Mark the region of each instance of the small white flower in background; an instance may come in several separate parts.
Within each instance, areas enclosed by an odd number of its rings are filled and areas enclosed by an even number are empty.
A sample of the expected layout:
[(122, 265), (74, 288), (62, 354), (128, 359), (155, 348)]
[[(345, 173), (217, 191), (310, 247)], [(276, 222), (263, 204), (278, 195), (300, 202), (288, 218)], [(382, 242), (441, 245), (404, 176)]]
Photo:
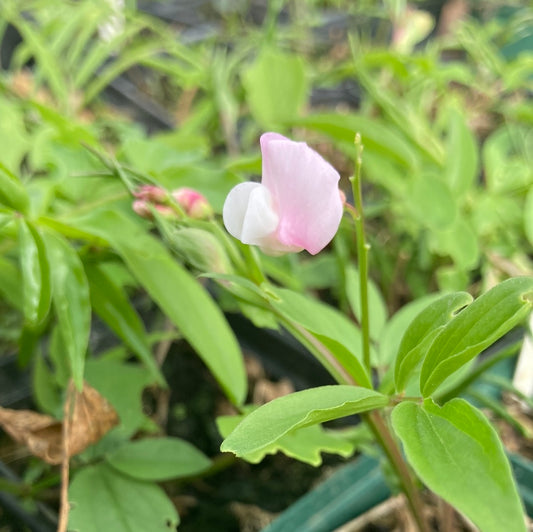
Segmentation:
[(525, 335), (524, 340), (518, 359), (513, 379), (513, 386), (527, 397), (533, 398), (533, 312), (529, 319), (529, 330)]
[(125, 27), (125, 4), (124, 0), (107, 0), (107, 2), (111, 8), (111, 14), (106, 21), (98, 26), (98, 32), (100, 37), (103, 41), (108, 42), (123, 32)]
[(277, 133), (264, 133), (260, 140), (262, 155), (262, 183), (248, 182), (242, 183), (233, 188), (227, 196), (223, 209), (224, 223), (229, 233), (246, 244), (259, 246), (265, 253), (274, 255), (305, 250), (314, 255), (320, 251), (331, 241), (338, 229), (343, 212), (343, 203), (338, 186), (340, 176), (334, 168), (304, 142), (294, 142)]

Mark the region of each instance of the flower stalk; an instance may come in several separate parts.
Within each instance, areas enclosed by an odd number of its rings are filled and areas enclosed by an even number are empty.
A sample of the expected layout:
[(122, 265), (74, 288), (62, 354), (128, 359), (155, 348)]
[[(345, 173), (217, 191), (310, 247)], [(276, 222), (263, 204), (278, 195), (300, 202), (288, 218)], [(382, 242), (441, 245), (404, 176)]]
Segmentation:
[(368, 296), (368, 256), (369, 246), (366, 241), (361, 186), (361, 174), (363, 146), (360, 135), (358, 132), (355, 137), (355, 143), (357, 151), (354, 176), (350, 177), (354, 200), (354, 209), (349, 209), (354, 221), (356, 232), (360, 289), (361, 317), (362, 347), (363, 357), (363, 361), (367, 370), (371, 375), (370, 348), (369, 315)]
[[(370, 356), (370, 334), (368, 292), (368, 254), (370, 247), (366, 241), (361, 184), (361, 174), (363, 146), (361, 136), (358, 132), (354, 141), (357, 151), (354, 174), (350, 179), (354, 200), (354, 207), (347, 209), (353, 217), (356, 232), (360, 293), (362, 342), (363, 362), (369, 374), (372, 372)], [(420, 532), (429, 532), (429, 527), (423, 512), (423, 506), (418, 489), (414, 481), (412, 473), (403, 456), (396, 441), (379, 411), (374, 411), (362, 415), (362, 419), (367, 423), (383, 450), (389, 462), (397, 474), (404, 493), (408, 501), (411, 512)]]

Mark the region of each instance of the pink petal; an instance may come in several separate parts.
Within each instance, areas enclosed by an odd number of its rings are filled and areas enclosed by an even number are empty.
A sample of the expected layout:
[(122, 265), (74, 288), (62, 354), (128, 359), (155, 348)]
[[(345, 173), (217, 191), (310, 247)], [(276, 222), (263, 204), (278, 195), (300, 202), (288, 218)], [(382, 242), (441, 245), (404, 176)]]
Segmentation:
[(328, 244), (338, 230), (343, 211), (342, 201), (339, 194), (338, 183), (340, 177), (337, 171), (316, 152), (302, 142), (294, 142), (276, 133), (267, 133), (261, 136), (261, 146), (263, 158), (263, 168), (262, 183), (271, 193), (275, 209), (279, 217), (279, 223), (276, 236), (282, 245), (304, 248), (311, 254), (316, 254)]

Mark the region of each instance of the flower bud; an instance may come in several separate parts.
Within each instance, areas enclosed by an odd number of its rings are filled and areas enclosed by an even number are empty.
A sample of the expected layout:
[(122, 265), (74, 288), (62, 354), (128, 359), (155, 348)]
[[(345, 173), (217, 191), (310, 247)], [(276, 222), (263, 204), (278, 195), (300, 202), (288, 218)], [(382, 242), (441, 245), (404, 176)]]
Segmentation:
[(132, 205), (133, 211), (140, 216), (146, 219), (152, 220), (154, 218), (153, 214), (152, 207), (158, 212), (158, 214), (166, 219), (177, 219), (177, 213), (170, 206), (160, 205), (153, 205), (149, 202), (145, 200), (135, 200)]
[(172, 207), (165, 205), (154, 205), (154, 207), (158, 214), (164, 218), (168, 220), (176, 220), (180, 217), (179, 216)]
[(205, 219), (213, 216), (213, 210), (207, 199), (202, 194), (195, 190), (187, 187), (183, 187), (175, 190), (171, 193), (176, 202), (181, 206), (189, 217), (195, 219)]
[(182, 260), (201, 272), (232, 273), (232, 268), (229, 259), (221, 243), (210, 233), (204, 230), (196, 228), (183, 228), (173, 231), (168, 234), (168, 240), (173, 250)]
[(162, 188), (158, 186), (152, 185), (143, 185), (133, 194), (137, 199), (152, 203), (165, 203), (167, 199), (167, 192)]
[(143, 218), (149, 219), (153, 217), (148, 202), (144, 200), (138, 200), (133, 201), (132, 208), (135, 213)]

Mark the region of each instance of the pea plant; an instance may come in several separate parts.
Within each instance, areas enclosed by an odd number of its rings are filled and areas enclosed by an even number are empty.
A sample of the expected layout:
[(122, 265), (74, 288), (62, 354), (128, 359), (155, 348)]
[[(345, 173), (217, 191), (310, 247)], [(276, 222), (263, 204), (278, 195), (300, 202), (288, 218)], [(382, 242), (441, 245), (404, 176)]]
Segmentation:
[(526, 531), (524, 513), (506, 454), (496, 431), (482, 411), (460, 396), (464, 383), (476, 371), (475, 360), (479, 354), (527, 317), (533, 304), (533, 278), (523, 277), (509, 278), (474, 300), (468, 292), (439, 293), (413, 317), (399, 341), (388, 371), (377, 383), (373, 371), (374, 350), (368, 284), (368, 247), (365, 236), (361, 191), (361, 139), (357, 136), (358, 155), (355, 175), (351, 178), (354, 205), (345, 202), (338, 189), (339, 176), (332, 166), (304, 143), (294, 142), (273, 132), (261, 136), (263, 166), (262, 183), (241, 183), (229, 193), (223, 210), (224, 222), (229, 232), (246, 244), (259, 246), (265, 253), (276, 254), (306, 250), (314, 254), (324, 248), (334, 236), (342, 217), (343, 207), (353, 220), (358, 256), (360, 328), (335, 309), (291, 290), (273, 285), (261, 272), (254, 250), (247, 250), (248, 276), (214, 275), (237, 297), (270, 312), (317, 357), (338, 383), (300, 391), (276, 399), (256, 409), (244, 408), (241, 416), (221, 418), (219, 425), (225, 436), (221, 449), (253, 462), (259, 461), (267, 454), (281, 450), (292, 456), (305, 455), (312, 440), (318, 448), (325, 443), (314, 432), (320, 423), (358, 413), (371, 431), (397, 476), (419, 530), (430, 530), (422, 509), (419, 487), (420, 482), (460, 511), (484, 532), (511, 530)]

